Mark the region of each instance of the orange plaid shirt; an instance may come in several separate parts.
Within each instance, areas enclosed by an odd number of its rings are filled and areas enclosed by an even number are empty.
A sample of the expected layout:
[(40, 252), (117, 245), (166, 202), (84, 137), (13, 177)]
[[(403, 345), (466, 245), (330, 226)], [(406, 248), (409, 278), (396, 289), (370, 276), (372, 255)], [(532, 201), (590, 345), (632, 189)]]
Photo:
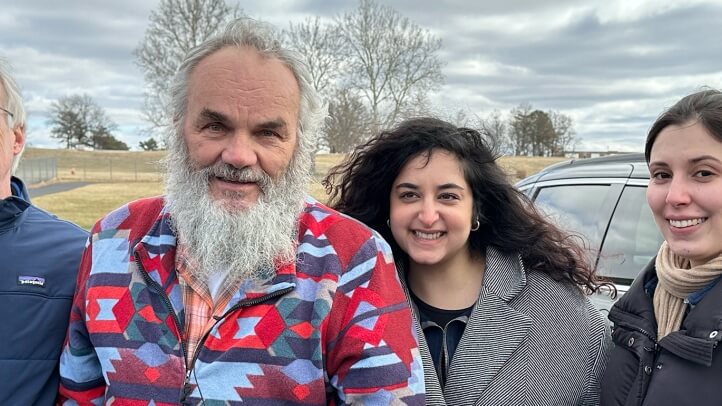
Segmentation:
[(203, 337), (213, 326), (216, 322), (215, 316), (220, 316), (233, 296), (235, 289), (227, 285), (219, 289), (218, 300), (214, 303), (211, 293), (206, 282), (195, 278), (193, 270), (198, 267), (198, 263), (190, 256), (190, 252), (185, 245), (179, 243), (177, 247), (175, 264), (182, 293), (185, 314), (183, 338), (186, 345), (186, 365), (190, 367), (194, 355), (199, 344)]

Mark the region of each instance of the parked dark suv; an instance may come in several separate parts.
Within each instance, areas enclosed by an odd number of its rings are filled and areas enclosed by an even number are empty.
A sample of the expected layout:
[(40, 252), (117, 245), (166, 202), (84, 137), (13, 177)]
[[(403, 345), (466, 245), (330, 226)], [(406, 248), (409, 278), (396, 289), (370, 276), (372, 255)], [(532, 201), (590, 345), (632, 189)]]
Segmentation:
[[(541, 210), (549, 215), (555, 223), (584, 237), (589, 247), (590, 257), (599, 273), (611, 279), (617, 287), (619, 298), (627, 291), (632, 280), (657, 252), (663, 240), (646, 201), (646, 187), (649, 180), (649, 174), (643, 154), (635, 153), (596, 158), (574, 159), (549, 166), (538, 173), (518, 182), (516, 186), (531, 198)], [(606, 314), (614, 301), (607, 295), (597, 294), (592, 297), (593, 302)]]

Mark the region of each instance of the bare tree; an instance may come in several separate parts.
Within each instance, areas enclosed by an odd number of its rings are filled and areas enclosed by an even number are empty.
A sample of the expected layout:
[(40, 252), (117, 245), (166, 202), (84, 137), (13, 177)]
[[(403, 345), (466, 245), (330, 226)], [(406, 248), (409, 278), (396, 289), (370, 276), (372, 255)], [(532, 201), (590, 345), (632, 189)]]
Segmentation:
[(288, 29), (283, 31), (284, 38), (290, 47), (296, 49), (304, 59), (309, 69), (313, 85), (320, 94), (327, 96), (333, 93), (336, 81), (343, 74), (343, 60), (338, 50), (342, 48), (343, 40), (339, 34), (336, 26), (322, 23), (319, 17), (308, 18), (297, 24), (290, 22)]
[(348, 89), (338, 89), (329, 102), (329, 115), (324, 127), (325, 145), (331, 153), (344, 153), (349, 152), (357, 145), (367, 138), (369, 133), (368, 122), (368, 113), (366, 108), (358, 96)]
[(413, 91), (406, 102), (402, 105), (397, 114), (395, 119), (396, 121), (403, 120), (414, 117), (425, 116), (430, 116), (434, 115), (434, 110), (432, 107), (426, 91)]
[(512, 151), (513, 149), (508, 141), (507, 132), (507, 124), (504, 120), (500, 111), (495, 109), (486, 116), (480, 119), (480, 130), (494, 146), (495, 150), (501, 153), (506, 153)]
[(344, 41), (344, 53), (349, 69), (348, 84), (367, 100), (373, 125), (386, 127), (394, 123), (410, 101), (439, 86), (443, 81), (441, 70), (442, 64), (437, 54), (441, 46), (441, 40), (401, 15), (390, 7), (377, 4), (372, 0), (361, 0), (358, 9), (337, 18), (337, 26)]
[(573, 120), (565, 114), (550, 110), (548, 113), (552, 123), (556, 137), (555, 142), (552, 146), (552, 156), (563, 156), (565, 151), (571, 150), (575, 148), (577, 141), (576, 134), (573, 125)]
[(217, 31), (229, 20), (243, 14), (238, 5), (230, 6), (223, 0), (161, 0), (157, 10), (151, 12), (149, 26), (142, 41), (134, 51), (137, 65), (142, 69), (146, 83), (144, 117), (154, 129), (163, 128), (170, 123), (167, 106), (168, 86), (180, 63), (190, 49), (198, 45)]
[(108, 117), (103, 109), (87, 94), (62, 97), (51, 104), (51, 117), (48, 122), (51, 126), (51, 133), (53, 137), (63, 142), (68, 149), (84, 146), (96, 149), (128, 149), (127, 145), (117, 139), (111, 134), (118, 126)]

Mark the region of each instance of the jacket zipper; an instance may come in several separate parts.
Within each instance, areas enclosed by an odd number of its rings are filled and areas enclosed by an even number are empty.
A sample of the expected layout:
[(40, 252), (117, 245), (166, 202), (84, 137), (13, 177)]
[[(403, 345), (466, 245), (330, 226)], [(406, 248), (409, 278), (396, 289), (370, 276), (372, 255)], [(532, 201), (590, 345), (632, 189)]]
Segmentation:
[[(653, 348), (644, 347), (644, 351), (653, 352), (653, 363), (648, 367), (652, 367), (656, 361), (659, 351), (659, 346), (657, 341), (655, 337), (647, 331), (641, 328), (634, 326), (630, 326), (624, 322), (620, 323), (614, 322), (615, 324), (628, 330), (633, 331), (640, 333), (650, 339), (654, 345)], [(646, 376), (642, 375), (639, 391), (645, 391), (649, 383), (650, 376)], [(643, 401), (644, 398), (641, 392), (636, 395), (638, 400)], [(643, 382), (648, 381), (645, 383)]]
[(214, 316), (215, 321), (211, 328), (206, 331), (197, 345), (190, 364), (187, 369), (183, 393), (181, 399), (181, 404), (183, 404), (192, 391), (192, 387), (190, 383), (190, 378), (196, 361), (202, 348), (204, 343), (212, 330), (225, 318), (231, 313), (242, 307), (249, 307), (283, 295), (293, 290), (295, 287), (289, 287), (257, 298), (242, 300), (230, 308), (221, 316)]
[(179, 321), (167, 295), (163, 291), (162, 287), (147, 274), (136, 251), (134, 256), (136, 264), (147, 283), (154, 288), (161, 297), (164, 303), (172, 317), (180, 336), (181, 347), (181, 351), (186, 371), (182, 394), (181, 393), (180, 404), (184, 404), (188, 396), (192, 391), (190, 380), (194, 365), (198, 357), (200, 350), (210, 333), (217, 324), (234, 311), (242, 307), (252, 306), (283, 295), (293, 290), (293, 286), (256, 298), (243, 300), (230, 308), (224, 314), (219, 317), (214, 316), (215, 322), (211, 328), (203, 335), (197, 346), (189, 365), (186, 356), (187, 351), (186, 344), (182, 339), (182, 334)]
[(624, 329), (635, 331), (640, 333), (650, 339), (654, 344), (654, 350), (658, 349), (658, 344), (656, 339), (654, 335), (643, 329), (635, 326), (631, 326), (623, 322), (621, 323), (614, 321), (612, 322), (620, 326), (626, 328)]

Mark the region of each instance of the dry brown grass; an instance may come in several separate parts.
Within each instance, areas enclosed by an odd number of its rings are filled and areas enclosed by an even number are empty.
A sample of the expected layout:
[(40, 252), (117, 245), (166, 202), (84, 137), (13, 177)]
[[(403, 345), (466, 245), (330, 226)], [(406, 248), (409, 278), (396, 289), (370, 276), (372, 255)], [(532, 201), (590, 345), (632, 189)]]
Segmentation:
[(58, 181), (94, 181), (98, 182), (149, 181), (159, 181), (161, 177), (159, 161), (165, 155), (164, 151), (145, 152), (141, 151), (86, 151), (51, 149), (28, 148), (24, 154), (24, 158), (44, 158), (53, 157), (57, 159), (58, 173)]
[(536, 173), (547, 166), (569, 159), (570, 158), (554, 157), (532, 157), (510, 156), (506, 156), (501, 158), (497, 161), (507, 174), (511, 182), (514, 183), (526, 177)]
[(131, 182), (129, 183), (103, 183), (93, 184), (69, 191), (41, 196), (34, 198), (33, 203), (63, 219), (71, 221), (86, 229), (90, 229), (97, 220), (102, 216), (125, 203), (144, 197), (158, 195), (163, 191), (160, 182)]
[[(62, 218), (72, 221), (89, 230), (97, 219), (111, 210), (129, 201), (162, 193), (159, 170), (155, 164), (163, 156), (163, 152), (101, 152), (27, 149), (26, 158), (55, 156), (58, 160), (58, 169), (61, 181), (74, 180), (87, 180), (100, 182), (70, 191), (38, 197), (32, 200), (36, 205), (57, 215)], [(562, 158), (515, 157), (501, 157), (499, 163), (508, 175), (512, 183), (534, 173), (547, 166), (565, 159)], [(309, 193), (319, 200), (325, 202), (327, 196), (320, 182), (329, 170), (342, 161), (344, 154), (319, 154), (316, 158), (316, 166), (313, 181), (309, 188)], [(152, 180), (135, 182), (133, 167), (137, 168), (140, 162), (145, 162), (145, 172), (139, 172), (139, 180)], [(107, 170), (109, 159), (113, 162), (113, 183), (109, 182)], [(75, 168), (75, 174), (71, 174), (71, 168)], [(85, 168), (81, 174), (79, 168)]]

